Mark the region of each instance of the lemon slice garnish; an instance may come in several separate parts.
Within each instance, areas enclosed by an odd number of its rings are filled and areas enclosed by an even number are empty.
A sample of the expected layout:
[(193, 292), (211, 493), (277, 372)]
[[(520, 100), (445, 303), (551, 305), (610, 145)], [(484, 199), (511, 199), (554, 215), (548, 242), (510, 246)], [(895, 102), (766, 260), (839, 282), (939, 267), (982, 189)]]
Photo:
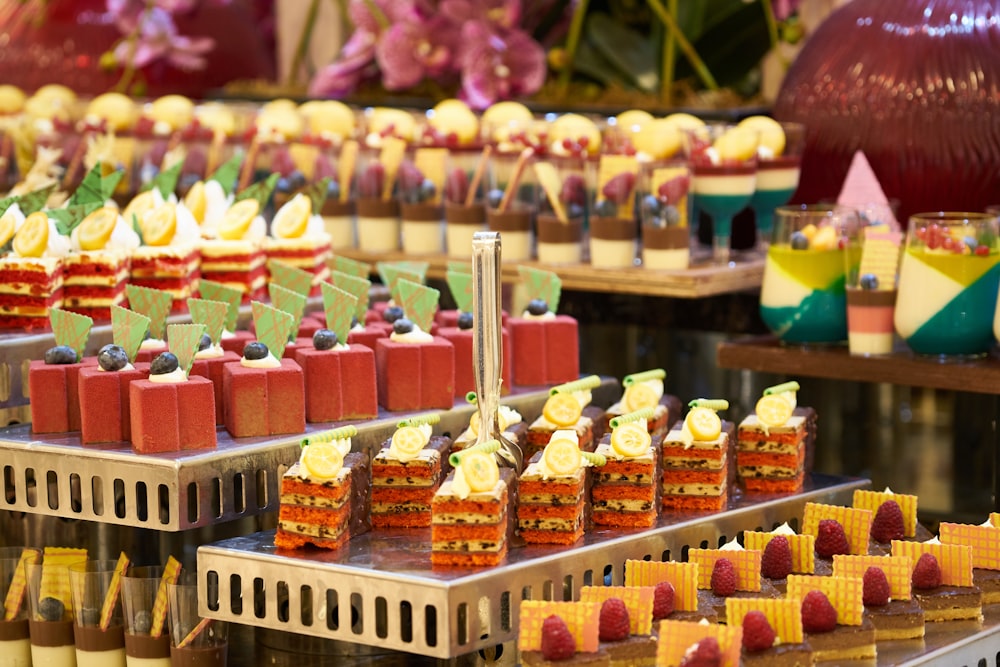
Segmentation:
[(543, 415), (546, 420), (558, 426), (570, 426), (575, 425), (582, 413), (582, 409), (578, 401), (570, 393), (556, 393), (548, 398), (543, 408)]
[(185, 206), (191, 211), (192, 215), (199, 224), (203, 224), (207, 208), (207, 197), (205, 191), (205, 186), (203, 181), (196, 181), (185, 196), (184, 201)]
[(499, 469), (493, 456), (480, 451), (466, 453), (462, 456), (460, 464), (469, 487), (474, 492), (484, 492), (492, 490), (499, 480)]
[(686, 418), (686, 422), (690, 431), (694, 438), (700, 441), (709, 441), (714, 440), (720, 436), (721, 432), (721, 420), (715, 411), (704, 407), (696, 407), (691, 409)]
[(738, 126), (741, 127), (754, 129), (759, 132), (759, 145), (765, 147), (770, 150), (774, 156), (780, 156), (784, 151), (786, 140), (784, 131), (780, 123), (769, 117), (765, 116), (751, 116), (742, 120)]
[(762, 396), (756, 404), (755, 411), (759, 422), (767, 427), (776, 427), (784, 425), (792, 415), (793, 411), (793, 407), (789, 401), (783, 396), (779, 394)]
[(82, 250), (98, 250), (104, 248), (110, 238), (118, 219), (118, 211), (109, 207), (102, 207), (93, 212), (82, 221), (78, 229), (78, 240)]
[(15, 234), (15, 215), (11, 212), (7, 212), (2, 216), (0, 216), (0, 247), (5, 246)]
[(276, 213), (273, 222), (272, 230), (275, 238), (299, 238), (305, 233), (312, 210), (312, 206), (310, 198), (301, 193), (296, 195)]
[(651, 387), (641, 382), (633, 384), (626, 388), (623, 396), (622, 403), (625, 412), (633, 412), (642, 409), (656, 406), (659, 401), (659, 397)]
[(155, 196), (152, 190), (148, 190), (135, 196), (126, 207), (122, 215), (128, 223), (132, 225), (133, 215), (140, 220), (146, 212), (156, 207), (157, 203)]
[(744, 161), (751, 159), (756, 153), (760, 135), (755, 130), (737, 126), (727, 130), (714, 141), (714, 146), (721, 160)]
[(259, 212), (259, 203), (253, 199), (245, 199), (236, 203), (227, 210), (219, 224), (218, 231), (220, 238), (227, 240), (238, 240), (242, 238)]
[(543, 452), (543, 459), (547, 468), (553, 473), (559, 475), (572, 475), (581, 467), (582, 458), (578, 444), (567, 438), (559, 438), (551, 441), (547, 444)]
[(333, 479), (338, 475), (343, 466), (344, 458), (335, 443), (329, 442), (322, 442), (311, 444), (304, 449), (300, 462), (310, 477), (317, 479)]
[(610, 442), (614, 451), (624, 457), (632, 458), (642, 456), (648, 452), (651, 441), (651, 437), (642, 422), (633, 422), (619, 426), (612, 431)]
[(407, 456), (415, 456), (423, 450), (427, 441), (422, 432), (418, 427), (408, 426), (397, 429), (392, 437), (392, 445), (398, 453)]
[(176, 211), (176, 205), (172, 203), (168, 203), (148, 211), (140, 218), (140, 227), (144, 241), (148, 246), (164, 246), (169, 244), (173, 238), (176, 231), (177, 218)]
[(49, 235), (49, 225), (47, 215), (39, 211), (29, 215), (15, 235), (13, 241), (13, 251), (23, 257), (41, 257), (47, 248)]

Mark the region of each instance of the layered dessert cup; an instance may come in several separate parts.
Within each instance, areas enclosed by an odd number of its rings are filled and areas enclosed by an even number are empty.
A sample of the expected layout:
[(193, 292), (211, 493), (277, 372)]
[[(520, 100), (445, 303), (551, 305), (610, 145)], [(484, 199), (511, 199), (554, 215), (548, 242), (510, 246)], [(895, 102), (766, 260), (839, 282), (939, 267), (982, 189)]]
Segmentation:
[(334, 250), (351, 248), (355, 247), (355, 232), (354, 225), (356, 206), (354, 201), (341, 201), (329, 196), (324, 202), (320, 214), (322, 218), (325, 232), (330, 236), (331, 246)]
[(690, 236), (688, 227), (643, 225), (641, 229), (642, 247), (642, 264), (644, 268), (655, 270), (684, 270), (689, 267), (690, 259)]
[(121, 597), (125, 632), (124, 639), (125, 643), (126, 663), (127, 667), (170, 667), (170, 636), (167, 628), (158, 636), (151, 635), (153, 611), (164, 568), (160, 566), (130, 567), (121, 580)]
[(633, 266), (636, 254), (636, 224), (634, 220), (626, 218), (592, 216), (590, 223), (590, 261), (592, 266), (602, 268), (628, 268)]
[[(25, 549), (21, 547), (0, 547), (0, 593), (6, 601), (8, 594), (15, 604), (9, 605), (0, 621), (0, 665), (7, 667), (28, 667), (32, 664), (31, 657), (31, 646), (29, 636), (28, 603), (22, 599), (18, 604), (17, 591), (11, 591), (16, 578), (24, 578), (24, 568), (21, 562)], [(30, 548), (27, 550), (37, 552), (31, 557), (36, 560), (42, 555), (38, 550)]]
[(645, 166), (640, 169), (640, 187), (637, 206), (639, 213), (642, 248), (642, 263), (644, 268), (656, 270), (683, 270), (688, 268), (690, 261), (690, 203), (691, 171), (685, 162), (668, 161)]
[(758, 240), (768, 243), (773, 232), (773, 211), (778, 207), (788, 203), (798, 186), (801, 169), (801, 156), (781, 156), (758, 160), (756, 179), (756, 188), (749, 205), (755, 210)]
[[(444, 210), (445, 218), (446, 249), (449, 257), (467, 259), (471, 252), (473, 235), (477, 232), (487, 230), (487, 220), (486, 207), (482, 204), (463, 205), (446, 201)], [(504, 235), (504, 247), (506, 252), (508, 238)]]
[(849, 285), (846, 290), (848, 333), (848, 343), (851, 354), (870, 355), (882, 355), (892, 353), (894, 344), (894, 314), (897, 297), (897, 289), (884, 289), (872, 290)]
[(444, 250), (444, 240), (442, 226), (443, 213), (441, 204), (429, 202), (408, 203), (403, 201), (400, 206), (400, 221), (402, 249), (405, 253), (414, 255), (441, 254)]
[(526, 261), (532, 259), (532, 227), (533, 209), (527, 206), (521, 206), (502, 211), (490, 207), (487, 211), (487, 224), (489, 231), (498, 232), (502, 237), (504, 259), (508, 261)]
[(399, 250), (401, 225), (400, 220), (400, 207), (398, 201), (360, 197), (356, 203), (357, 217), (357, 233), (358, 249), (367, 252), (390, 252)]
[(563, 222), (557, 216), (540, 214), (537, 218), (537, 257), (539, 262), (550, 264), (579, 264), (582, 260), (583, 238), (583, 217), (570, 218), (567, 222)]

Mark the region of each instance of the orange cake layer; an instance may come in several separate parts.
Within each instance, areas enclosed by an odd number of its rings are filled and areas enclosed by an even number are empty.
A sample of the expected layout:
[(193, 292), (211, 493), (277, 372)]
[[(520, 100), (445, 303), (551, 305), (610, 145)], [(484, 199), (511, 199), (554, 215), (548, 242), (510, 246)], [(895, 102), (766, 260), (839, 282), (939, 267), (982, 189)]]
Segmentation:
[(372, 513), (372, 526), (379, 528), (399, 528), (426, 527), (431, 525), (432, 517), (429, 508), (427, 511), (402, 513), (398, 512), (386, 513)]
[(539, 530), (529, 529), (521, 529), (519, 532), (521, 536), (527, 543), (534, 544), (547, 544), (572, 545), (583, 536), (584, 530), (582, 524), (574, 531)]
[(373, 503), (402, 503), (413, 502), (426, 504), (429, 508), (436, 490), (435, 486), (410, 487), (390, 486), (373, 486), (371, 498)]
[(540, 480), (535, 480), (523, 479), (518, 483), (519, 494), (521, 499), (536, 494), (546, 495), (577, 496), (582, 492), (583, 488), (582, 480), (559, 478), (558, 479)]
[(661, 477), (662, 483), (691, 483), (712, 484), (716, 485), (725, 484), (727, 480), (727, 475), (725, 470), (714, 471), (683, 469), (685, 468), (664, 468)]
[[(533, 424), (528, 431), (526, 441), (528, 445), (538, 448), (544, 447), (549, 441), (553, 433), (557, 430), (563, 430), (552, 427)], [(584, 447), (584, 443), (588, 443), (592, 442), (592, 420), (586, 417), (582, 417), (572, 429), (576, 432), (582, 450)]]
[(654, 467), (649, 461), (645, 462), (633, 460), (620, 460), (608, 459), (605, 465), (595, 471), (603, 478), (612, 475), (628, 477), (641, 476), (649, 476), (654, 472)]
[(663, 495), (661, 501), (661, 506), (666, 509), (678, 509), (707, 510), (720, 511), (726, 508), (728, 500), (725, 493), (720, 496), (699, 496), (677, 495)]
[(505, 492), (505, 498), (501, 503), (491, 502), (484, 502), (454, 498), (445, 501), (439, 496), (434, 496), (433, 505), (435, 513), (450, 514), (462, 513), (467, 514), (475, 514), (495, 520), (500, 519), (507, 504)]
[(340, 537), (333, 539), (318, 538), (302, 536), (284, 532), (279, 529), (276, 533), (275, 538), (275, 546), (285, 549), (298, 549), (310, 544), (319, 547), (327, 549), (336, 549), (342, 546), (346, 543), (348, 536), (346, 532), (342, 533)]
[(333, 500), (340, 500), (345, 498), (350, 490), (350, 484), (337, 484), (329, 482), (321, 484), (311, 483), (298, 477), (286, 475), (282, 478), (281, 491), (282, 496), (289, 494), (318, 497)]
[(444, 566), (495, 566), (501, 563), (506, 556), (507, 552), (507, 548), (506, 545), (498, 552), (448, 552), (432, 551), (431, 556), (431, 561), (432, 565)]
[(804, 471), (795, 477), (787, 479), (771, 478), (752, 478), (746, 477), (742, 478), (742, 482), (745, 489), (750, 492), (771, 493), (783, 493), (796, 492), (802, 488), (804, 481)]
[(633, 485), (603, 484), (592, 488), (592, 497), (595, 501), (613, 499), (631, 499), (651, 501), (655, 500), (656, 488), (652, 485), (645, 485), (641, 486)]
[(671, 459), (688, 460), (721, 461), (725, 456), (725, 449), (720, 447), (706, 448), (686, 448), (682, 445), (677, 445), (664, 443), (661, 448), (661, 458), (668, 463)]
[(575, 504), (559, 505), (552, 505), (520, 504), (517, 511), (518, 518), (534, 519), (541, 518), (555, 518), (572, 519), (582, 514), (583, 506), (583, 499), (581, 498)]
[(593, 522), (598, 525), (618, 527), (651, 527), (656, 523), (657, 513), (655, 510), (644, 512), (601, 511), (595, 510), (592, 517)]
[(507, 527), (505, 522), (490, 524), (458, 525), (432, 524), (432, 542), (461, 540), (466, 541), (500, 541), (505, 539)]
[[(416, 465), (405, 465), (399, 462), (389, 463), (383, 463), (377, 459), (373, 463), (373, 483), (379, 484), (381, 480), (394, 479), (418, 478), (423, 479), (438, 478), (440, 471), (440, 460), (423, 462)], [(415, 462), (406, 462), (410, 464)]]
[(786, 454), (738, 451), (737, 456), (737, 463), (738, 467), (746, 467), (763, 466), (778, 467), (793, 470), (797, 470), (801, 469), (804, 463), (804, 447), (798, 453)]

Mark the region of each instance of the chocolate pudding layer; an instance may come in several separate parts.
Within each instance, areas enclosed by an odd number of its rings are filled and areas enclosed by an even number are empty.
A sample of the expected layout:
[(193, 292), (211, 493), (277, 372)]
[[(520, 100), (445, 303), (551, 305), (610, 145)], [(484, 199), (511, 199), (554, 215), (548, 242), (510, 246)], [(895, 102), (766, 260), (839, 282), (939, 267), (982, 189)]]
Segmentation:
[(351, 478), (352, 490), (351, 494), (350, 535), (355, 536), (368, 532), (371, 528), (371, 469), (369, 457), (365, 454), (355, 452), (347, 455), (344, 460), (344, 465), (351, 468)]
[(163, 634), (159, 637), (153, 637), (149, 635), (145, 635), (125, 633), (125, 643), (126, 655), (133, 657), (145, 659), (160, 659), (170, 657), (170, 638), (168, 634)]
[(531, 229), (531, 213), (527, 211), (510, 211), (502, 212), (491, 210), (487, 212), (488, 227), (491, 231), (502, 232), (529, 232)]
[(854, 288), (848, 288), (846, 292), (848, 304), (853, 306), (872, 307), (891, 307), (895, 305), (897, 293), (897, 290), (870, 290)]
[(442, 210), (440, 205), (431, 203), (403, 203), (400, 208), (401, 212), (400, 216), (404, 221), (413, 222), (421, 222), (436, 223), (442, 221)]
[(103, 631), (97, 626), (86, 626), (74, 625), (75, 645), (79, 650), (93, 652), (109, 651), (125, 647), (123, 625), (109, 627), (107, 631)]
[(73, 621), (69, 620), (63, 621), (39, 621), (29, 620), (29, 626), (31, 643), (37, 646), (46, 647), (57, 647), (75, 644), (74, 635)]
[(676, 226), (659, 227), (645, 224), (642, 228), (642, 242), (644, 247), (652, 249), (659, 249), (663, 250), (688, 248), (690, 243), (690, 231), (688, 227)]
[(0, 641), (12, 641), (26, 639), (29, 637), (29, 628), (27, 619), (9, 621), (0, 621)]
[(616, 240), (627, 241), (636, 239), (636, 226), (633, 220), (613, 217), (591, 217), (591, 237), (606, 240)]
[(578, 243), (582, 240), (583, 232), (583, 218), (572, 218), (567, 223), (561, 222), (555, 215), (539, 215), (537, 219), (537, 238), (540, 243)]
[(170, 654), (172, 667), (224, 667), (227, 663), (227, 644), (214, 646), (196, 647), (188, 646), (183, 648), (171, 647)]
[(399, 203), (394, 200), (386, 200), (371, 198), (359, 198), (356, 203), (356, 209), (358, 217), (373, 218), (394, 218), (400, 216), (400, 210)]
[(471, 225), (483, 225), (486, 221), (486, 212), (485, 207), (481, 204), (474, 204), (470, 206), (448, 202), (445, 205), (445, 219), (448, 224)]
[(326, 199), (323, 205), (320, 214), (324, 217), (336, 217), (351, 216), (355, 214), (355, 202), (351, 201), (341, 201), (333, 199)]

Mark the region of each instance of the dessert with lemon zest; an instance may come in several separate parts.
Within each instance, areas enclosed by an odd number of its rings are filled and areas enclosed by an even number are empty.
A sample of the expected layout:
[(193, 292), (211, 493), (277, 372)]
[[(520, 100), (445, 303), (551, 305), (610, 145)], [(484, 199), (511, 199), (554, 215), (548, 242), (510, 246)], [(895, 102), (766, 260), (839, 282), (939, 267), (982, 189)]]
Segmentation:
[(433, 498), (450, 466), (448, 459), (452, 443), (451, 438), (433, 435), (432, 423), (407, 424), (404, 420), (372, 460), (372, 522), (374, 527), (390, 527), (411, 528), (431, 525), (431, 505)]
[(594, 524), (603, 526), (627, 528), (655, 526), (659, 511), (659, 464), (658, 447), (663, 435), (650, 436), (646, 416), (653, 408), (645, 408), (641, 411), (619, 416), (616, 422), (621, 421), (610, 433), (604, 435), (596, 449), (596, 454), (605, 458), (604, 464), (592, 470), (593, 486), (591, 491)]
[(728, 402), (721, 400), (696, 399), (689, 404), (689, 411), (682, 426), (671, 430), (664, 438), (660, 448), (662, 471), (660, 480), (661, 506), (664, 510), (722, 511), (726, 507), (728, 500), (728, 488), (734, 474), (731, 450), (735, 441), (732, 423), (722, 421), (716, 411), (728, 408)]
[(200, 252), (200, 228), (190, 210), (182, 203), (177, 203), (173, 195), (165, 200), (158, 189), (154, 188), (136, 196), (122, 213), (126, 223), (138, 229), (143, 243), (132, 254), (130, 283), (171, 292), (173, 299), (173, 312), (186, 310), (186, 300), (195, 294), (200, 276), (201, 257)]
[(274, 259), (314, 274), (313, 295), (319, 295), (321, 283), (330, 279), (330, 270), (326, 262), (332, 258), (331, 237), (325, 230), (325, 226), (319, 211), (313, 211), (311, 199), (302, 192), (294, 196), (276, 212), (271, 224), (270, 234), (264, 238), (264, 250), (268, 260)]
[(789, 493), (801, 490), (807, 468), (808, 453), (815, 434), (815, 410), (798, 406), (796, 395), (799, 385), (793, 381), (765, 389), (756, 406), (755, 412), (747, 417), (739, 424), (736, 451), (737, 476), (742, 486), (749, 492), (774, 493)]
[(20, 328), (31, 329), (48, 325), (50, 308), (64, 306), (64, 263), (70, 249), (69, 238), (59, 235), (53, 222), (41, 210), (24, 218), (14, 204), (4, 212), (6, 235), (14, 228), (12, 235), (7, 238), (12, 251), (0, 259), (0, 328)]
[(75, 312), (89, 316), (96, 320), (109, 320), (111, 306), (125, 304), (125, 286), (128, 280), (131, 254), (139, 245), (139, 236), (115, 207), (104, 206), (89, 214), (70, 234), (70, 240), (73, 250), (65, 259), (64, 294), (64, 307)]
[[(214, 227), (215, 237), (204, 239), (201, 244), (202, 263), (201, 268), (202, 277), (242, 291), (244, 301), (262, 297), (266, 284), (266, 257), (264, 246), (267, 224), (261, 213), (257, 199), (247, 198), (228, 207)], [(206, 193), (213, 189), (211, 184), (218, 186), (217, 181), (208, 181), (205, 186)]]
[(298, 549), (308, 544), (327, 549), (335, 549), (345, 544), (350, 537), (367, 531), (370, 526), (369, 512), (370, 468), (367, 454), (352, 453), (350, 435), (311, 443), (303, 447), (299, 461), (286, 471), (281, 482), (279, 514), (274, 544), (281, 549)]
[(532, 422), (527, 431), (525, 457), (529, 459), (546, 445), (557, 430), (566, 429), (575, 431), (582, 451), (592, 451), (594, 446), (595, 430), (602, 429), (604, 409), (591, 405), (591, 394), (589, 388), (570, 392), (557, 392), (550, 395), (543, 407), (542, 414)]
[(587, 468), (591, 463), (580, 450), (576, 432), (571, 430), (559, 430), (554, 433), (545, 448), (531, 459), (519, 478), (518, 491), (517, 523), (519, 535), (529, 544), (556, 544), (571, 545), (583, 536), (587, 483)]
[(496, 566), (506, 557), (512, 532), (514, 511), (511, 506), (516, 496), (516, 475), (511, 468), (498, 468), (495, 454), (480, 444), (452, 455), (453, 470), (439, 488), (432, 501), (431, 561), (434, 566), (456, 567)]
[[(502, 405), (498, 406), (498, 426), (505, 439), (519, 445), (523, 445), (525, 441), (528, 425), (524, 422), (521, 414), (511, 406)], [(475, 443), (479, 434), (480, 418), (478, 409), (471, 414), (469, 427), (454, 441), (453, 450), (460, 450)]]
[(673, 423), (678, 420), (681, 413), (681, 404), (679, 398), (673, 395), (664, 393), (664, 381), (666, 374), (663, 369), (653, 369), (623, 377), (623, 390), (622, 397), (607, 409), (603, 417), (604, 430), (608, 431), (612, 419), (621, 415), (648, 407), (653, 408), (655, 414), (646, 422), (651, 435), (664, 435)]

